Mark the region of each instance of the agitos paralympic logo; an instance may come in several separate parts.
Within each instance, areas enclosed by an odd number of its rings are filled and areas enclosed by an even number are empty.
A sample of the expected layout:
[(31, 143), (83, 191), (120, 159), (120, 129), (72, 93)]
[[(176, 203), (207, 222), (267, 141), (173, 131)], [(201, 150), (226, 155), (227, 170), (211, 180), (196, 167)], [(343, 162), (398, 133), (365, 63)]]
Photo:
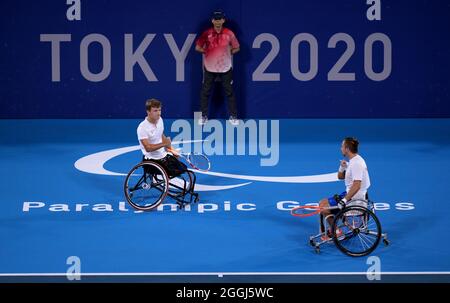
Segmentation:
[[(276, 166), (279, 161), (279, 120), (252, 120), (240, 121), (239, 125), (234, 125), (230, 123), (212, 119), (202, 126), (195, 122), (201, 119), (201, 112), (194, 112), (194, 123), (184, 119), (175, 120), (171, 125), (171, 132), (178, 134), (173, 138), (172, 145), (182, 145), (183, 152), (191, 152), (192, 146), (195, 152), (201, 152), (208, 156), (215, 155), (240, 155), (254, 155), (260, 155), (260, 166)], [(242, 181), (231, 185), (216, 185), (196, 183), (195, 191), (213, 191), (229, 189), (247, 185), (255, 181), (259, 182), (282, 183), (318, 183), (338, 181), (336, 173), (302, 176), (262, 176), (235, 174), (224, 172), (211, 171), (205, 172), (196, 170), (196, 173), (217, 177), (233, 179)], [(121, 155), (141, 149), (138, 145), (103, 151), (86, 156), (76, 161), (75, 166), (78, 170), (88, 173), (112, 176), (126, 176), (126, 174), (111, 171), (104, 168), (106, 162)]]
[[(248, 181), (230, 185), (213, 185), (196, 183), (195, 188), (196, 191), (213, 191), (229, 189), (244, 186), (252, 183), (251, 181), (279, 183), (316, 183), (333, 182), (338, 181), (336, 172), (324, 174), (300, 176), (265, 176), (247, 175), (210, 171), (206, 172), (200, 171), (195, 171), (195, 173), (203, 174), (211, 176)], [(135, 151), (141, 148), (138, 146), (131, 146), (108, 150), (88, 155), (76, 161), (74, 165), (78, 170), (86, 173), (111, 176), (126, 176), (127, 173), (115, 172), (105, 169), (104, 165), (108, 161), (123, 154)], [(175, 145), (180, 143), (176, 141), (172, 143)], [(186, 140), (184, 143), (188, 143)]]
[[(182, 145), (190, 150), (190, 144), (201, 144), (203, 148), (209, 155), (214, 154), (222, 155), (221, 150), (227, 150), (226, 155), (232, 155), (229, 147), (234, 145), (234, 137), (230, 136), (237, 129), (238, 142), (247, 142), (245, 138), (246, 128), (250, 134), (248, 142), (250, 146), (258, 146), (263, 151), (262, 155), (269, 156), (269, 158), (261, 159), (261, 166), (273, 166), (278, 164), (279, 154), (279, 136), (278, 121), (271, 120), (271, 139), (270, 150), (267, 145), (268, 138), (261, 138), (261, 134), (268, 135), (267, 123), (251, 123), (251, 120), (241, 123), (240, 127), (232, 127), (227, 122), (225, 136), (215, 133), (209, 135), (206, 139), (202, 139), (201, 131), (208, 128), (208, 123), (204, 128), (196, 129), (196, 123), (194, 123), (194, 140), (192, 140), (191, 124), (185, 120), (175, 120), (171, 128), (172, 132), (182, 130), (172, 141), (173, 146)], [(322, 183), (339, 181), (335, 172), (313, 175), (279, 176), (265, 176), (236, 174), (225, 172), (210, 171), (206, 172), (197, 170), (194, 172), (214, 177), (240, 180), (234, 184), (222, 185), (217, 185), (217, 179), (211, 184), (204, 184), (197, 182), (194, 190), (198, 192), (213, 191), (219, 191), (246, 186), (254, 182), (281, 183)], [(104, 167), (107, 161), (122, 155), (139, 150), (141, 146), (137, 145), (107, 150), (87, 155), (77, 160), (74, 165), (77, 170), (85, 173), (116, 177), (125, 177), (127, 173), (110, 171)], [(227, 200), (222, 203), (204, 203), (200, 202), (192, 207), (199, 213), (214, 212), (220, 209), (226, 212), (234, 210), (241, 211), (256, 211), (256, 203), (240, 203), (234, 204)], [(67, 204), (51, 204), (47, 209), (52, 212), (71, 211), (80, 212), (87, 209), (98, 212), (110, 212), (115, 210), (109, 203), (94, 204), (78, 203), (71, 206)], [(281, 211), (289, 211), (300, 203), (296, 201), (276, 201), (276, 208)], [(47, 208), (45, 202), (24, 202), (23, 211), (28, 212), (32, 209)], [(395, 203), (394, 209), (402, 211), (415, 209), (414, 204), (407, 202)], [(161, 211), (167, 209), (174, 211), (178, 210), (176, 204), (160, 204), (157, 210)], [(375, 203), (375, 210), (388, 210), (392, 208), (389, 203)], [(115, 209), (125, 213), (129, 211), (126, 202), (120, 201)], [(209, 128), (219, 129), (223, 126), (219, 121), (209, 120)], [(214, 146), (205, 144), (213, 136)], [(242, 155), (242, 150), (247, 150), (240, 145), (241, 150), (237, 155)], [(192, 211), (189, 204), (184, 211)]]

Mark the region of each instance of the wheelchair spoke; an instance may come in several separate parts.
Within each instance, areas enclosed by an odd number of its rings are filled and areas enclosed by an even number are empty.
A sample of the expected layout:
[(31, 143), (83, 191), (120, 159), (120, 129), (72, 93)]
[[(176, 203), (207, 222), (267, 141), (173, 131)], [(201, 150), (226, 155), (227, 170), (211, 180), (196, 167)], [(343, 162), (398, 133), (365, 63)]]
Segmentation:
[(129, 189), (131, 193), (132, 192), (135, 191), (143, 182), (145, 178), (144, 174), (133, 187)]
[(154, 182), (152, 182), (151, 186), (153, 187), (157, 187), (163, 185), (161, 184), (165, 184), (165, 182), (163, 179), (162, 181)]
[(335, 220), (335, 228), (339, 228), (343, 233), (345, 237), (334, 238), (334, 241), (338, 248), (348, 255), (355, 256), (361, 256), (366, 255), (375, 249), (379, 242), (381, 237), (381, 228), (375, 215), (368, 210), (359, 206), (350, 207), (342, 212)]
[[(128, 201), (135, 209), (142, 210), (151, 210), (159, 205), (167, 194), (167, 178), (164, 174), (159, 165), (144, 162), (135, 166), (127, 176), (124, 187), (125, 195)], [(142, 174), (137, 173), (141, 170)]]
[(365, 249), (365, 243), (362, 239), (362, 237), (358, 234), (357, 238), (358, 238), (360, 242), (363, 249), (364, 251)]
[(351, 234), (347, 237), (346, 237), (345, 241), (347, 242), (342, 242), (347, 245), (345, 246), (352, 247), (354, 242), (355, 242), (356, 238), (354, 233), (352, 231)]
[(347, 246), (352, 247), (353, 247), (355, 242), (357, 242), (358, 238), (355, 234), (352, 234), (352, 236), (350, 238), (349, 244), (351, 244)]
[[(363, 247), (364, 248), (369, 248), (371, 247), (370, 240), (365, 237), (362, 233), (359, 233), (358, 236), (360, 240)], [(368, 243), (370, 244), (367, 244)]]
[[(364, 239), (365, 239), (370, 242), (373, 243), (376, 239), (377, 234), (360, 233), (359, 235)], [(373, 237), (374, 236), (376, 237)]]

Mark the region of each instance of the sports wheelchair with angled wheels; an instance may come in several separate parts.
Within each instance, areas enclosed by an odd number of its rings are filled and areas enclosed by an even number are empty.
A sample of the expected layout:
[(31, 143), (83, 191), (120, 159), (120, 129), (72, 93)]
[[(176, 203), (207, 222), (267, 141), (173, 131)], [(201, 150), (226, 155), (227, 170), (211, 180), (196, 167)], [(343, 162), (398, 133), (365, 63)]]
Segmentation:
[(125, 196), (129, 204), (135, 209), (145, 211), (149, 211), (158, 207), (164, 200), (168, 196), (174, 199), (181, 210), (187, 204), (198, 202), (199, 198), (198, 193), (194, 192), (196, 177), (193, 171), (186, 169), (182, 171), (170, 169), (170, 163), (164, 162), (159, 162), (151, 160), (145, 160), (134, 166), (127, 175), (124, 184), (124, 190)]
[(364, 256), (369, 254), (375, 250), (381, 240), (386, 246), (390, 244), (387, 238), (387, 234), (382, 232), (381, 224), (378, 218), (375, 214), (375, 210), (373, 202), (368, 199), (366, 200), (349, 200), (346, 205), (342, 206), (330, 207), (334, 220), (331, 229), (327, 228), (327, 219), (320, 216), (325, 231), (310, 237), (309, 241), (310, 245), (314, 247), (316, 253), (320, 253), (320, 246), (326, 243), (334, 242), (338, 249), (347, 255), (355, 257)]

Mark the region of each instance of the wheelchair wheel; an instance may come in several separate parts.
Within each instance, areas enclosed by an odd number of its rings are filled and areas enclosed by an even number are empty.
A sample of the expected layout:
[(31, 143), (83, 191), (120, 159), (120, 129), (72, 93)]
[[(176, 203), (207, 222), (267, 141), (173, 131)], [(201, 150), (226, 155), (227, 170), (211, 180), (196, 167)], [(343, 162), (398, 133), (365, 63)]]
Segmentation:
[(338, 213), (334, 221), (332, 230), (333, 240), (336, 246), (345, 254), (356, 257), (368, 255), (377, 247), (380, 241), (382, 234), (381, 226), (379, 221), (375, 214), (367, 208), (359, 206), (349, 206)]
[(124, 189), (125, 196), (129, 204), (134, 208), (138, 210), (148, 211), (155, 208), (162, 203), (168, 192), (169, 186), (169, 177), (161, 165), (153, 162), (142, 162), (131, 169), (125, 180)]

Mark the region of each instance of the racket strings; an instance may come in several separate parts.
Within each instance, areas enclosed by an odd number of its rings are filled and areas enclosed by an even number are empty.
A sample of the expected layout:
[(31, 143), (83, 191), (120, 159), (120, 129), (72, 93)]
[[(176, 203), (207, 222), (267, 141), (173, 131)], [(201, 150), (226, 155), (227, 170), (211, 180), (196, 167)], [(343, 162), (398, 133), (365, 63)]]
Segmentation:
[(188, 161), (195, 167), (202, 170), (209, 170), (210, 166), (210, 162), (208, 158), (205, 155), (201, 154), (197, 154), (193, 153), (188, 155)]

